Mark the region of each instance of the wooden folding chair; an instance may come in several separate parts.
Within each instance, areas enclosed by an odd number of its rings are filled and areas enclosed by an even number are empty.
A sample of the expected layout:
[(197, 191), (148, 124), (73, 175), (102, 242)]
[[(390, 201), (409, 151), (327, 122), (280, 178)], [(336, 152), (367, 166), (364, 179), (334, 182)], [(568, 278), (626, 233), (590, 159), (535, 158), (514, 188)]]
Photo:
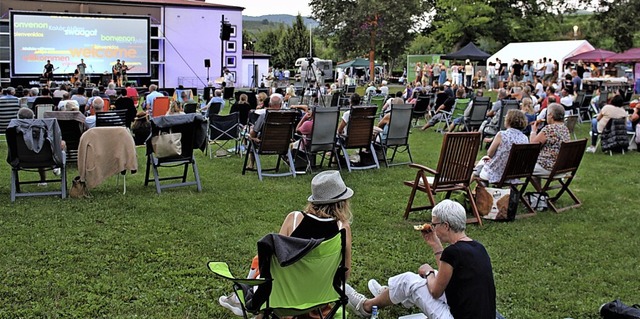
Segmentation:
[[(449, 133), (445, 134), (441, 149), (438, 165), (436, 170), (417, 164), (409, 164), (409, 166), (418, 169), (415, 179), (411, 181), (405, 181), (404, 184), (412, 188), (404, 215), (406, 220), (410, 212), (415, 211), (430, 209), (436, 205), (434, 195), (439, 192), (446, 192), (446, 198), (449, 198), (453, 191), (464, 191), (471, 205), (474, 218), (467, 219), (467, 223), (478, 223), (482, 226), (482, 221), (479, 215), (476, 204), (470, 189), (471, 176), (473, 175), (474, 164), (480, 144), (480, 132), (462, 132), (460, 133)], [(431, 205), (414, 207), (413, 203), (417, 191), (425, 192)], [(433, 175), (433, 177), (426, 177), (425, 172)]]
[[(549, 175), (535, 175), (531, 182), (538, 193), (546, 194), (548, 197), (547, 203), (552, 210), (557, 213), (573, 208), (581, 206), (581, 202), (569, 188), (570, 185), (578, 169), (587, 145), (587, 139), (579, 139), (581, 140), (570, 141), (562, 143), (554, 166)], [(557, 200), (566, 192), (573, 201), (572, 205), (566, 206), (561, 208), (557, 207)], [(553, 197), (548, 192), (556, 189), (558, 190)], [(536, 180), (536, 177), (545, 180), (544, 184)]]

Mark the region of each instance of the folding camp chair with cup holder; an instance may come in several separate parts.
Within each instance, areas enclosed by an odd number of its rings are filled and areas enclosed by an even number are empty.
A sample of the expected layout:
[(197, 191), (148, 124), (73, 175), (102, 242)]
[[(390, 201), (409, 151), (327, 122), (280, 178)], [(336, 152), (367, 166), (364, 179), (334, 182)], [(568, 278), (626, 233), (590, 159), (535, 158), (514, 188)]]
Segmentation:
[(240, 139), (240, 134), (239, 113), (235, 112), (228, 115), (209, 114), (208, 129), (208, 133), (207, 135), (209, 139), (208, 146), (209, 157), (212, 158), (213, 154), (211, 145), (212, 143), (217, 146), (216, 153), (223, 152), (225, 157), (227, 154), (225, 147), (229, 141), (234, 141), (235, 146), (233, 151), (240, 154), (238, 146), (238, 143)]

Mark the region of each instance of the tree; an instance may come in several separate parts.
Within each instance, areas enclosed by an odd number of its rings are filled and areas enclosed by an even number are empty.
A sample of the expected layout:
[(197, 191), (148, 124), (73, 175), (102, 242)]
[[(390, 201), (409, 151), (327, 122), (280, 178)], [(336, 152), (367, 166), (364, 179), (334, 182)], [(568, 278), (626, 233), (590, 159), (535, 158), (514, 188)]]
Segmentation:
[(285, 68), (293, 65), (298, 58), (309, 56), (309, 32), (305, 25), (301, 15), (298, 14), (295, 21), (292, 26), (287, 28), (282, 37), (280, 43), (280, 51)]
[(602, 29), (609, 30), (608, 34), (614, 38), (614, 49), (618, 51), (624, 51), (634, 47), (634, 38), (640, 28), (640, 21), (637, 19), (640, 14), (640, 0), (618, 0), (614, 1), (600, 0), (600, 9), (597, 14), (597, 19), (601, 24)]

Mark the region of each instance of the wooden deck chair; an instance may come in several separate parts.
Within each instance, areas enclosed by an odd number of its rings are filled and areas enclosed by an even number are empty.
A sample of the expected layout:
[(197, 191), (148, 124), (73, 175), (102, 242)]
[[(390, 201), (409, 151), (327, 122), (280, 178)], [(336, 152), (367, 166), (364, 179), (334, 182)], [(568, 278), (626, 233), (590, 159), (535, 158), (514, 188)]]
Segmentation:
[[(379, 163), (373, 143), (373, 129), (377, 108), (374, 106), (356, 106), (351, 108), (347, 128), (347, 136), (339, 136), (338, 148), (335, 156), (340, 157), (340, 154), (344, 158), (349, 172), (355, 169), (358, 170), (375, 168), (379, 169)], [(358, 166), (352, 166), (349, 160), (348, 149), (357, 149), (361, 151), (365, 150), (370, 152), (373, 159), (374, 163), (370, 165)]]
[(486, 114), (491, 106), (490, 97), (476, 97), (473, 101), (472, 107), (469, 118), (464, 119), (464, 127), (467, 132), (478, 130), (486, 118)]
[[(63, 150), (59, 147), (61, 140), (61, 133), (56, 119), (50, 118), (45, 119), (17, 119), (11, 120), (6, 132), (6, 138), (8, 146), (8, 153), (7, 160), (11, 166), (11, 179), (10, 194), (11, 202), (15, 201), (16, 197), (33, 196), (59, 196), (64, 199), (67, 195), (66, 165)], [(19, 174), (20, 171), (37, 172), (41, 169), (47, 170), (51, 170), (60, 168), (60, 178), (41, 181), (42, 180), (20, 181)], [(56, 191), (36, 192), (22, 192), (21, 185), (30, 184), (36, 184), (41, 182), (53, 183), (60, 183), (60, 189)], [(44, 142), (38, 150), (28, 147), (21, 130), (27, 130), (35, 136), (44, 137)], [(46, 138), (49, 133), (49, 129), (53, 130), (53, 142)], [(53, 146), (56, 142), (58, 147)]]
[[(541, 149), (541, 144), (537, 143), (531, 144), (513, 144), (509, 154), (503, 174), (500, 180), (491, 186), (499, 188), (509, 187), (511, 191), (519, 193), (519, 200), (527, 209), (528, 213), (515, 216), (519, 218), (535, 216), (536, 212), (525, 198), (524, 193), (531, 180), (535, 165)], [(478, 179), (484, 184), (488, 186), (488, 181)]]
[[(322, 241), (314, 239), (303, 239), (274, 234), (267, 235), (258, 242), (258, 255), (261, 278), (251, 279), (235, 278), (226, 262), (209, 262), (206, 267), (218, 276), (233, 283), (233, 289), (240, 302), (244, 319), (252, 318), (254, 314), (262, 313), (264, 318), (279, 318), (314, 313), (325, 319), (340, 318), (346, 319), (346, 311), (345, 307), (348, 302), (348, 298), (345, 293), (346, 271), (345, 259), (346, 249), (346, 238), (345, 231), (341, 230), (336, 236)], [(294, 256), (300, 259), (285, 260), (277, 255), (271, 247), (270, 243), (275, 242), (294, 243), (309, 248)], [(326, 308), (325, 304), (330, 306), (324, 313), (319, 309)], [(253, 286), (257, 286), (257, 290), (253, 291)]]
[(96, 127), (127, 127), (127, 112), (126, 108), (121, 110), (104, 110), (106, 111), (96, 113)]
[[(397, 165), (401, 165), (413, 163), (413, 161), (409, 145), (409, 134), (411, 126), (412, 114), (412, 110), (413, 106), (410, 104), (399, 104), (395, 105), (391, 105), (390, 118), (388, 124), (378, 136), (379, 137), (376, 141), (377, 145), (382, 148), (383, 161), (387, 167)], [(396, 155), (399, 149), (401, 153), (406, 151), (409, 157), (407, 162), (393, 163)], [(390, 158), (387, 157), (387, 152), (390, 148), (394, 151)]]
[[(259, 142), (251, 139), (248, 140), (248, 149), (246, 154), (242, 171), (243, 176), (247, 170), (257, 171), (260, 182), (264, 176), (277, 177), (291, 175), (295, 177), (296, 173), (290, 145), (291, 144), (296, 125), (296, 117), (298, 112), (294, 110), (267, 110), (264, 124), (259, 135)], [(274, 168), (264, 169), (259, 155), (277, 155), (277, 161)], [(280, 164), (282, 157), (286, 158), (287, 164), (289, 168), (287, 172), (279, 173)], [(249, 154), (253, 154), (255, 161), (255, 168), (248, 168)], [(267, 171), (273, 171), (276, 173), (263, 173)]]
[[(152, 118), (153, 117), (165, 116), (168, 111), (170, 106), (170, 102), (169, 97), (164, 96), (162, 97), (158, 97), (153, 100)], [(104, 109), (107, 110), (107, 108)]]
[(429, 96), (423, 95), (419, 95), (416, 100), (412, 113), (412, 117), (414, 120), (414, 127), (422, 126), (419, 123), (419, 119), (422, 118), (426, 120), (426, 116), (429, 110), (430, 102), (431, 104), (431, 99)]
[[(435, 194), (439, 192), (446, 192), (446, 198), (449, 198), (453, 191), (464, 191), (471, 205), (472, 211), (474, 218), (467, 219), (467, 223), (478, 223), (482, 226), (482, 221), (480, 217), (472, 194), (470, 188), (471, 177), (473, 173), (474, 165), (480, 143), (480, 132), (457, 132), (455, 133), (448, 133), (444, 135), (438, 166), (435, 170), (419, 164), (409, 164), (410, 167), (418, 169), (415, 179), (410, 181), (405, 181), (404, 184), (412, 188), (404, 215), (404, 219), (408, 218), (410, 212), (429, 209), (435, 207)], [(414, 207), (413, 204), (417, 190), (426, 193), (430, 204), (425, 206)], [(427, 177), (425, 173), (433, 174), (433, 177)]]
[(326, 152), (336, 152), (336, 134), (337, 128), (340, 118), (340, 110), (336, 107), (329, 107), (325, 108), (314, 108), (312, 131), (310, 136), (302, 136), (302, 140), (298, 144), (295, 154), (295, 159), (304, 155), (307, 165), (304, 171), (312, 172), (313, 168), (318, 167), (316, 160), (317, 155), (321, 155), (321, 161), (319, 167), (323, 166)]
[[(194, 153), (194, 149), (205, 150), (207, 145), (206, 130), (207, 123), (201, 115), (197, 114), (187, 114), (183, 115), (162, 116), (151, 119), (151, 137), (147, 141), (147, 161), (145, 177), (145, 187), (149, 182), (154, 181), (157, 193), (160, 194), (162, 189), (196, 185), (198, 192), (202, 190), (200, 178)], [(159, 158), (154, 154), (154, 150), (151, 142), (154, 136), (157, 136), (163, 132), (181, 133), (181, 155), (172, 157)], [(181, 175), (164, 177), (160, 177), (160, 168), (165, 167), (179, 167), (184, 165), (184, 169)], [(189, 164), (192, 165), (194, 177), (195, 181), (187, 182)], [(168, 180), (181, 180), (177, 183), (167, 184), (160, 183)], [(153, 170), (153, 178), (150, 178), (150, 171)]]
[[(549, 175), (535, 175), (531, 183), (538, 193), (546, 194), (548, 197), (547, 203), (552, 210), (557, 213), (573, 208), (581, 206), (581, 202), (569, 188), (572, 181), (575, 176), (580, 164), (587, 145), (587, 139), (579, 139), (581, 140), (570, 141), (562, 143), (554, 166)], [(573, 202), (570, 206), (557, 207), (557, 202), (564, 193), (568, 193)], [(541, 179), (545, 183), (536, 181), (536, 177)], [(553, 197), (549, 192), (557, 190)]]

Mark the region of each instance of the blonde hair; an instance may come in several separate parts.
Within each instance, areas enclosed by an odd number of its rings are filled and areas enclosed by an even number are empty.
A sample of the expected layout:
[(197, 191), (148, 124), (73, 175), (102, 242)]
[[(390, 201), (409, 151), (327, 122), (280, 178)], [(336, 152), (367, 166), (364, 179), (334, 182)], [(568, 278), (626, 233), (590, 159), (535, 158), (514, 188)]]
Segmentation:
[(533, 109), (533, 100), (529, 97), (524, 97), (522, 100), (521, 106), (521, 110), (525, 113), (528, 114), (532, 114), (536, 112)]
[(179, 104), (177, 100), (172, 100), (171, 103), (170, 108), (167, 114), (177, 114), (181, 112), (182, 111), (182, 107), (180, 103)]
[(351, 214), (349, 199), (337, 202), (328, 204), (318, 204), (308, 203), (305, 208), (305, 212), (322, 218), (334, 218), (342, 222), (351, 223), (352, 219), (352, 212)]

